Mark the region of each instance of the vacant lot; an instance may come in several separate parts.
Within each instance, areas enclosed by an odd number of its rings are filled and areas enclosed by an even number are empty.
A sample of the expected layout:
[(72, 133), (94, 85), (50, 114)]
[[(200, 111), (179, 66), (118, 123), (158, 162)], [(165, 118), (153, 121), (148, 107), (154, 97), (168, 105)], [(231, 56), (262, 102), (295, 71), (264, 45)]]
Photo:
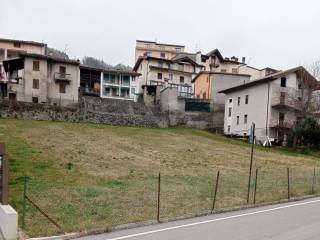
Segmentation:
[[(191, 213), (198, 213), (211, 209), (212, 201), (212, 190), (214, 185), (216, 172), (220, 169), (221, 179), (217, 197), (217, 208), (243, 205), (246, 201), (246, 189), (251, 146), (239, 141), (192, 129), (152, 129), (119, 127), (89, 124), (77, 124), (54, 122), (24, 121), (0, 119), (0, 141), (6, 141), (10, 160), (10, 202), (21, 214), (22, 206), (23, 176), (29, 176), (28, 195), (63, 227), (64, 231), (76, 231), (88, 229), (107, 229), (112, 225), (155, 219), (156, 214), (157, 184), (157, 173), (162, 172), (161, 194), (161, 217), (163, 218)], [(310, 194), (313, 178), (313, 169), (319, 165), (319, 158), (315, 155), (302, 155), (279, 149), (265, 149), (257, 146), (254, 157), (254, 168), (260, 168), (257, 202), (278, 200), (287, 196), (286, 175), (286, 168), (290, 166), (292, 183), (292, 196)], [(26, 232), (31, 236), (57, 233), (57, 229), (49, 223), (29, 204), (27, 210)], [(316, 191), (320, 190), (318, 180), (314, 186)]]

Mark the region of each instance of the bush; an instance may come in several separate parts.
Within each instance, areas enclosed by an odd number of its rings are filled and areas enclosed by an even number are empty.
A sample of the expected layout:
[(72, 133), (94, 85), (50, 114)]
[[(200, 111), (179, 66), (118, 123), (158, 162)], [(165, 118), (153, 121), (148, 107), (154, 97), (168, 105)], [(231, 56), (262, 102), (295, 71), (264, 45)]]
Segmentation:
[(301, 121), (293, 128), (291, 133), (288, 138), (288, 142), (289, 146), (294, 146), (295, 144), (294, 145), (295, 137), (297, 140), (297, 144), (300, 146), (306, 146), (309, 148), (319, 149), (320, 147), (320, 126), (316, 120), (312, 118), (306, 118)]

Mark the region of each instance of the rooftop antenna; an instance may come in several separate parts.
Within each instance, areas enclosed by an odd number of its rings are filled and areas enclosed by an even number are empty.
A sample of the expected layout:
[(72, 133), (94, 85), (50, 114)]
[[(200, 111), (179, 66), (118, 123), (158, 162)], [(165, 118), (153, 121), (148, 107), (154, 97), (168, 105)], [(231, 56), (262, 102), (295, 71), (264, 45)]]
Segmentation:
[(68, 46), (68, 44), (65, 44), (64, 53), (67, 54)]

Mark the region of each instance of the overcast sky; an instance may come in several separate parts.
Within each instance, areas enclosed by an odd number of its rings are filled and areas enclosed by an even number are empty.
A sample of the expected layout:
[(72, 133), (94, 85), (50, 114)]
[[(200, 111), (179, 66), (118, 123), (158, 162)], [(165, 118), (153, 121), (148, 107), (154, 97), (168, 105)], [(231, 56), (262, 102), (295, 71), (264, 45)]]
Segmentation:
[(110, 64), (121, 63), (132, 66), (134, 62), (135, 39), (154, 40), (161, 42), (185, 45), (188, 52), (194, 52), (200, 50), (205, 53), (218, 47), (224, 56), (230, 57), (234, 55), (240, 58), (244, 55), (251, 66), (262, 67), (267, 66), (282, 69), (306, 63), (320, 59), (320, 1), (314, 0), (263, 0), (157, 0), (27, 0), (2, 0), (0, 6), (0, 38), (7, 38), (40, 41), (60, 50), (66, 50), (70, 57), (82, 59), (83, 56), (94, 56)]

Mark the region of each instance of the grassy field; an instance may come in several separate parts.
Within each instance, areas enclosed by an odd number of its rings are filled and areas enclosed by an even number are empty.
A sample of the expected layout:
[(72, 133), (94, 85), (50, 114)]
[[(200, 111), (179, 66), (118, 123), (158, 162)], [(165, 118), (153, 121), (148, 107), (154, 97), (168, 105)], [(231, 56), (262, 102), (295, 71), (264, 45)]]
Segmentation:
[[(160, 171), (162, 176), (161, 189), (161, 218), (204, 212), (211, 209), (213, 188), (217, 171), (220, 170), (221, 176), (216, 205), (217, 209), (244, 205), (246, 201), (246, 193), (250, 155), (250, 146), (240, 141), (192, 129), (159, 129), (131, 128), (89, 124), (11, 120), (7, 119), (0, 119), (0, 141), (6, 142), (10, 161), (10, 204), (22, 213), (23, 177), (29, 176), (28, 195), (68, 232), (93, 229), (108, 229), (113, 225), (156, 219), (157, 176)], [(292, 184), (291, 188), (292, 196), (310, 195), (313, 178), (313, 168), (319, 166), (319, 157), (315, 154), (303, 155), (283, 149), (267, 149), (258, 146), (255, 150), (253, 169), (260, 168), (257, 197), (257, 202), (266, 202), (287, 198), (287, 185), (286, 168), (290, 166)], [(30, 236), (55, 234), (59, 231), (37, 212), (32, 206), (28, 205), (25, 232)], [(320, 193), (320, 181), (316, 181), (314, 189)], [(320, 177), (320, 172), (317, 168), (316, 175)]]

